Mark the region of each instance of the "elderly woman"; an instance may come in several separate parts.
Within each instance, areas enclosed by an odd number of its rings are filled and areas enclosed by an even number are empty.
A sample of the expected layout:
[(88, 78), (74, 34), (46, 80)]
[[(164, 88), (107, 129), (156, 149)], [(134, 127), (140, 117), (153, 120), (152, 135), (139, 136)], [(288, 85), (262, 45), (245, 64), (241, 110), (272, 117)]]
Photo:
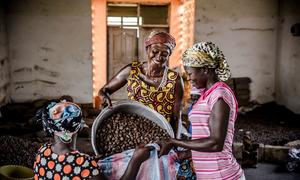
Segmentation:
[(180, 114), (181, 104), (183, 93), (183, 87), (182, 80), (178, 73), (168, 68), (168, 60), (175, 46), (175, 39), (170, 34), (163, 32), (152, 32), (149, 37), (145, 41), (145, 45), (148, 58), (146, 62), (140, 62), (136, 60), (122, 69), (102, 88), (100, 90), (98, 94), (102, 98), (102, 102), (111, 104), (110, 95), (122, 87), (127, 84), (128, 99), (137, 101), (155, 110), (159, 113), (162, 114), (171, 125), (176, 132), (177, 130), (177, 125)]
[[(113, 93), (122, 87), (127, 84), (128, 99), (137, 101), (155, 110), (166, 118), (166, 119), (171, 125), (178, 137), (180, 135), (178, 131), (180, 114), (181, 114), (181, 103), (183, 96), (183, 83), (182, 79), (178, 73), (168, 68), (168, 61), (171, 54), (176, 45), (175, 40), (170, 34), (163, 32), (157, 32), (153, 31), (145, 41), (145, 45), (148, 58), (146, 62), (140, 62), (135, 60), (130, 64), (126, 66), (105, 85), (99, 92), (99, 96), (103, 98), (102, 102), (108, 102), (111, 106), (111, 102), (109, 95)], [(178, 177), (182, 179), (195, 177), (192, 167), (192, 163), (184, 157), (181, 164)]]
[[(75, 145), (78, 131), (81, 129), (82, 112), (79, 106), (70, 102), (50, 102), (47, 106), (39, 110), (37, 114), (38, 121), (42, 122), (45, 131), (54, 138), (54, 143), (48, 143), (43, 145), (38, 151), (34, 165), (34, 169), (35, 179), (70, 179), (74, 180), (87, 179), (107, 179), (99, 170), (96, 157), (92, 157), (82, 153), (77, 150)], [(149, 147), (138, 146), (135, 151), (121, 179), (130, 179), (135, 178), (139, 170), (140, 166), (149, 156), (152, 149)]]
[(197, 179), (222, 179), (226, 180), (233, 179), (245, 179), (243, 171), (232, 154), (232, 148), (234, 132), (234, 125), (237, 115), (238, 104), (232, 90), (224, 83), (221, 81), (226, 81), (230, 76), (230, 72), (229, 67), (221, 50), (214, 44), (210, 42), (200, 42), (185, 51), (182, 58), (182, 63), (188, 75), (191, 85), (199, 89), (204, 87), (205, 89), (198, 100), (194, 105), (189, 115), (189, 119), (192, 124), (192, 140), (186, 140), (170, 139), (165, 142), (161, 142), (161, 148), (160, 155), (167, 154), (172, 147), (181, 147), (192, 150), (192, 157), (196, 173)]

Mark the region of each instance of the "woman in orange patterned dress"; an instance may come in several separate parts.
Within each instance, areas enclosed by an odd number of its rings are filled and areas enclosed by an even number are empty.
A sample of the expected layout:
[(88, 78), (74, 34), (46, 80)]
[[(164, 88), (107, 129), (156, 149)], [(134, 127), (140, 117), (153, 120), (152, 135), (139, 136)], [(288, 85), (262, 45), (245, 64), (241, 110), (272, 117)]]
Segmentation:
[[(77, 150), (75, 145), (77, 134), (81, 127), (82, 113), (79, 106), (70, 102), (51, 102), (45, 107), (39, 110), (37, 114), (38, 120), (42, 122), (45, 131), (54, 137), (54, 143), (48, 143), (43, 145), (38, 151), (34, 165), (34, 179), (49, 179), (60, 180), (64, 179), (69, 180), (98, 179), (107, 179), (100, 171), (97, 163), (98, 159), (94, 157), (81, 153)], [(140, 165), (149, 157), (151, 148), (149, 147), (138, 146), (135, 151), (133, 156), (129, 163), (127, 168), (121, 179), (131, 179), (137, 176)]]

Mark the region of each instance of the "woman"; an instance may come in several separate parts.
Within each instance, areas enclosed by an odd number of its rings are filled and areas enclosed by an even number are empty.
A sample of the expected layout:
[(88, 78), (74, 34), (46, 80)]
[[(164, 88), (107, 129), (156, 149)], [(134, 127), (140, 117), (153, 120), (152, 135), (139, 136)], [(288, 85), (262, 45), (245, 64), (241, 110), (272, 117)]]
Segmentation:
[[(75, 146), (77, 134), (81, 127), (82, 113), (78, 105), (70, 102), (51, 102), (44, 108), (38, 111), (37, 118), (41, 121), (46, 132), (54, 137), (54, 143), (49, 143), (44, 145), (39, 149), (34, 166), (35, 179), (52, 179), (56, 180), (63, 179), (70, 179), (74, 180), (87, 179), (106, 179), (104, 175), (99, 172), (96, 157), (91, 157), (76, 150)], [(151, 147), (143, 147), (141, 146), (136, 148), (133, 156), (124, 174), (121, 179), (131, 179), (137, 176), (140, 165), (149, 157), (150, 153)]]
[(152, 32), (149, 37), (145, 41), (145, 45), (148, 59), (147, 62), (140, 62), (135, 60), (130, 64), (126, 66), (105, 85), (98, 93), (103, 103), (107, 103), (111, 105), (110, 95), (122, 87), (127, 84), (128, 99), (138, 101), (162, 114), (171, 125), (176, 133), (178, 127), (177, 123), (180, 115), (181, 103), (183, 95), (183, 87), (182, 80), (178, 73), (169, 69), (167, 64), (170, 56), (175, 46), (175, 39), (170, 34), (163, 32)]
[[(163, 115), (172, 127), (177, 137), (181, 136), (177, 128), (181, 125), (179, 121), (181, 113), (181, 103), (183, 96), (183, 83), (182, 79), (178, 73), (169, 69), (167, 65), (170, 56), (176, 45), (175, 40), (170, 34), (163, 32), (152, 32), (145, 41), (145, 45), (148, 59), (147, 62), (134, 61), (125, 67), (115, 76), (99, 91), (99, 95), (102, 99), (102, 102), (108, 102), (111, 106), (111, 102), (109, 95), (113, 93), (122, 87), (127, 84), (128, 99), (137, 101), (155, 110), (159, 113)], [(179, 179), (193, 178), (195, 174), (192, 169), (192, 163), (183, 155), (182, 163), (179, 169)]]
[(234, 132), (234, 125), (237, 115), (238, 105), (234, 94), (228, 86), (222, 82), (228, 80), (230, 73), (229, 67), (221, 50), (214, 44), (210, 42), (200, 42), (185, 51), (182, 58), (182, 63), (188, 75), (191, 85), (198, 89), (205, 88), (205, 89), (198, 100), (194, 105), (189, 115), (189, 119), (192, 124), (192, 140), (186, 140), (170, 139), (165, 142), (161, 142), (161, 148), (160, 155), (167, 154), (172, 147), (181, 147), (192, 150), (192, 157), (197, 177), (197, 179), (245, 179), (243, 171), (232, 154), (232, 148)]

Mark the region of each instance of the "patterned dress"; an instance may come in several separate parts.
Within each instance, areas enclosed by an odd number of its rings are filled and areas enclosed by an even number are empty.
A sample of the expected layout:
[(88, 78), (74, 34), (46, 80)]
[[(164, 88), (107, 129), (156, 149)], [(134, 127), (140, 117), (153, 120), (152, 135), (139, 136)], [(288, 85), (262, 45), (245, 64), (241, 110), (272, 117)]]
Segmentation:
[(238, 179), (243, 175), (243, 171), (233, 155), (232, 150), (233, 139), (234, 133), (234, 125), (237, 115), (237, 111), (238, 105), (235, 97), (233, 93), (229, 87), (225, 83), (221, 82), (217, 82), (209, 89), (205, 91), (199, 99), (194, 105), (192, 110), (189, 114), (189, 119), (192, 124), (192, 139), (198, 139), (205, 138), (210, 136), (209, 122), (209, 118), (211, 114), (212, 109), (217, 100), (221, 98), (227, 103), (230, 108), (230, 113), (226, 136), (223, 149), (221, 152), (204, 152), (192, 151), (192, 157), (194, 164), (195, 172), (196, 170), (197, 179), (215, 179), (234, 180)]
[(179, 74), (167, 68), (165, 70), (161, 84), (157, 87), (151, 86), (146, 83), (138, 76), (141, 72), (142, 63), (138, 61), (133, 61), (131, 71), (129, 76), (127, 85), (128, 99), (137, 101), (153, 109), (162, 115), (166, 118), (169, 123), (173, 115), (173, 111), (175, 103), (175, 96), (174, 98), (176, 79), (178, 78)]
[(34, 163), (34, 175), (35, 173), (34, 179), (37, 180), (37, 179), (42, 180), (46, 179), (61, 180), (79, 180), (86, 179), (90, 178), (99, 174), (98, 166), (95, 158), (89, 156), (85, 154), (75, 151), (61, 155), (55, 154), (57, 153), (52, 152), (51, 148), (51, 144), (44, 144), (39, 150), (36, 157), (36, 161)]
[[(153, 109), (165, 117), (168, 122), (172, 119), (175, 102), (175, 90), (176, 80), (179, 75), (178, 73), (166, 68), (161, 83), (158, 88), (147, 84), (141, 79), (140, 80), (139, 74), (141, 73), (142, 63), (138, 61), (133, 61), (130, 74), (129, 76), (127, 85), (128, 99), (137, 101)], [(192, 159), (184, 159), (181, 160), (177, 178), (181, 180), (188, 179), (192, 180), (197, 179), (193, 170)]]

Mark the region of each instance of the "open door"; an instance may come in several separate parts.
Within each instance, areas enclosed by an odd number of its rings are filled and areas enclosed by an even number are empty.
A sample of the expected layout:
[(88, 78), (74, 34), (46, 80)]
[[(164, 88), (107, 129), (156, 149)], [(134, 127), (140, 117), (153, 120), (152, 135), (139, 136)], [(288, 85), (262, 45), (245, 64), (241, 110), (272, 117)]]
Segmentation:
[[(108, 80), (109, 80), (120, 71), (123, 67), (132, 62), (132, 60), (136, 58), (137, 56), (137, 30), (135, 29), (126, 29), (118, 27), (108, 27)], [(110, 98), (114, 100), (127, 99), (127, 97), (126, 86), (114, 93)]]

